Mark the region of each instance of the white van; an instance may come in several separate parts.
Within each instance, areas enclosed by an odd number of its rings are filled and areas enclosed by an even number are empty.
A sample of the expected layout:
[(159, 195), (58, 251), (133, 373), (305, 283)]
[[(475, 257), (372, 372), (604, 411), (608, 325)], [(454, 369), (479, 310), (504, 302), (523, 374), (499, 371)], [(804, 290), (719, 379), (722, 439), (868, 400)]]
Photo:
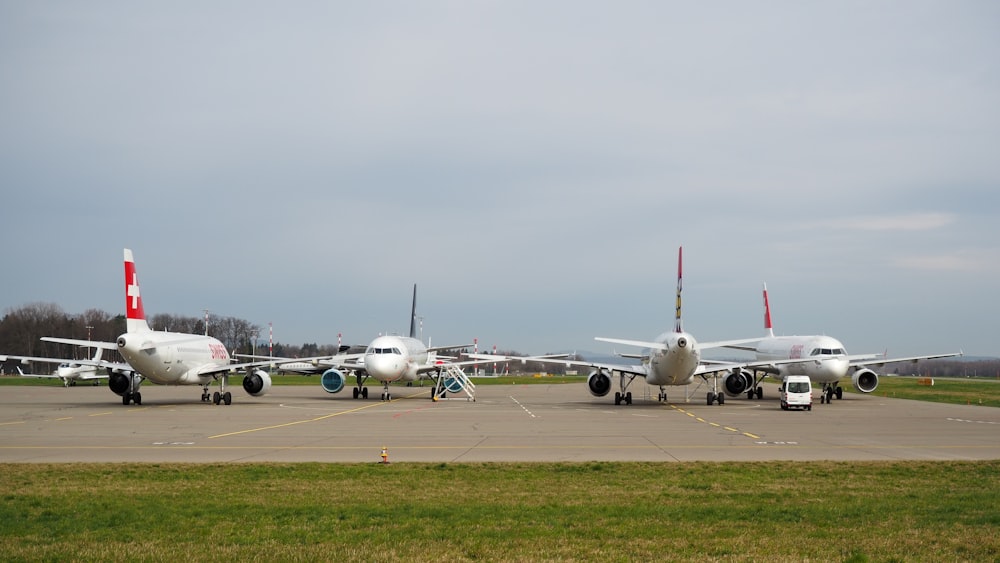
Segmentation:
[(807, 410), (811, 410), (812, 402), (812, 392), (811, 381), (808, 376), (798, 375), (792, 375), (785, 377), (780, 387), (780, 403), (782, 410), (787, 410), (790, 408), (799, 408)]

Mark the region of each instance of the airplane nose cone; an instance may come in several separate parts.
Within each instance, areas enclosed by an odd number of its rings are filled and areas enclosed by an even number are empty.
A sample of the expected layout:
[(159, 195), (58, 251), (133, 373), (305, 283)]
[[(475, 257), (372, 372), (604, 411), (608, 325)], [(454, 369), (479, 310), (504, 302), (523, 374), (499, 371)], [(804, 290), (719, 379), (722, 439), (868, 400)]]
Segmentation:
[(388, 355), (373, 355), (366, 358), (365, 365), (366, 369), (371, 376), (379, 380), (390, 380), (400, 378), (402, 371), (401, 367), (402, 363), (397, 356)]

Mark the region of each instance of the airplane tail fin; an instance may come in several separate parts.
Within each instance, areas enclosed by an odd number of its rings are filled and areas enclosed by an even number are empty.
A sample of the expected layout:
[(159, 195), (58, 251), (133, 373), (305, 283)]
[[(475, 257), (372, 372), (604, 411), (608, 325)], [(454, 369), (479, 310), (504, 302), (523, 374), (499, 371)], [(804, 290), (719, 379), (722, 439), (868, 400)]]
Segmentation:
[(95, 347), (95, 353), (92, 359), (93, 362), (99, 362), (102, 358), (103, 352), (103, 348), (99, 347)]
[(145, 317), (144, 309), (139, 287), (133, 255), (131, 250), (126, 248), (124, 252), (125, 287), (126, 293), (126, 328), (128, 333), (149, 331), (150, 330)]
[(678, 274), (676, 294), (675, 319), (675, 332), (679, 333), (682, 332), (681, 307), (682, 277), (682, 247), (679, 247), (678, 258)]
[(412, 305), (411, 309), (410, 328), (409, 336), (412, 338), (416, 338), (416, 301), (417, 285), (414, 283), (413, 292)]
[(769, 337), (774, 337), (773, 327), (772, 323), (767, 290), (766, 283), (764, 283), (763, 288), (763, 294), (765, 314), (764, 313), (765, 327)]

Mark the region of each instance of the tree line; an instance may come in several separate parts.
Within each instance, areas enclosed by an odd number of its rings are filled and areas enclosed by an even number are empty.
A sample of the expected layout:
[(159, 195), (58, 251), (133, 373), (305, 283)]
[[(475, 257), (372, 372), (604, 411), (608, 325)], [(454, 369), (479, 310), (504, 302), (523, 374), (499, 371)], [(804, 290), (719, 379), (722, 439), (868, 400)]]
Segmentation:
[[(53, 343), (40, 340), (44, 336), (74, 339), (113, 342), (126, 331), (126, 320), (123, 314), (113, 315), (98, 309), (90, 309), (80, 314), (69, 314), (56, 304), (39, 302), (8, 309), (0, 321), (0, 354), (71, 359), (85, 359), (92, 354), (85, 349), (70, 345)], [(268, 351), (266, 341), (261, 348), (260, 338), (263, 333), (260, 326), (243, 319), (209, 314), (207, 334), (221, 341), (232, 354), (251, 354), (266, 355)], [(196, 334), (206, 334), (206, 318), (165, 314), (155, 314), (146, 319), (151, 329)], [(312, 344), (292, 345), (276, 343), (273, 352), (275, 356), (296, 357), (336, 354), (337, 346)], [(117, 351), (105, 352), (105, 360), (123, 362)], [(12, 366), (3, 372), (14, 371)]]
[[(56, 304), (39, 302), (8, 309), (0, 321), (0, 354), (73, 359), (83, 359), (90, 356), (87, 350), (74, 346), (41, 341), (43, 336), (112, 342), (127, 329), (124, 314), (113, 315), (98, 309), (89, 309), (80, 314), (69, 314)], [(914, 364), (908, 362), (887, 366), (883, 372), (901, 375), (921, 375), (939, 377), (961, 377), (1000, 378), (1000, 359), (966, 360), (942, 359), (925, 361)], [(207, 333), (221, 341), (232, 354), (268, 355), (267, 342), (260, 339), (265, 333), (260, 326), (243, 319), (209, 314)], [(206, 318), (165, 314), (156, 314), (147, 319), (152, 329), (205, 335)], [(294, 358), (333, 355), (339, 351), (336, 344), (305, 343), (300, 345), (275, 343), (271, 352), (275, 357)], [(511, 373), (539, 373), (562, 374), (567, 372), (565, 366), (553, 364), (510, 362), (506, 367), (499, 365), (496, 371)], [(123, 362), (116, 350), (105, 354), (105, 360)], [(487, 373), (493, 373), (492, 362), (484, 361), (480, 369)], [(520, 356), (524, 355), (512, 350), (497, 352), (502, 355)], [(361, 344), (349, 351), (354, 352), (365, 349)], [(14, 368), (4, 366), (3, 373), (10, 373)], [(577, 355), (569, 359), (584, 359)], [(458, 355), (470, 353), (466, 349)]]

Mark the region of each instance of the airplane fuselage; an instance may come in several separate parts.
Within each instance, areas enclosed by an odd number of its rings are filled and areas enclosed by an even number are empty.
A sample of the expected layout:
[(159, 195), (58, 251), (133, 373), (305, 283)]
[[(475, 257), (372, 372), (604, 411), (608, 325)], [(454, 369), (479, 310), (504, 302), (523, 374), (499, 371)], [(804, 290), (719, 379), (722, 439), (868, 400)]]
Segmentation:
[(648, 363), (647, 384), (660, 386), (665, 385), (685, 385), (691, 382), (694, 374), (700, 362), (700, 352), (693, 336), (684, 332), (667, 332), (660, 335), (655, 341), (664, 344), (664, 349), (651, 349)]
[(140, 374), (153, 383), (164, 385), (203, 385), (212, 381), (211, 375), (198, 375), (199, 369), (208, 366), (218, 366), (230, 364), (230, 357), (224, 345), (217, 339), (207, 336), (178, 333), (146, 331), (122, 334), (117, 340), (119, 350), (123, 358)]
[(775, 378), (782, 379), (789, 375), (807, 375), (814, 383), (834, 383), (848, 374), (849, 362), (843, 344), (835, 338), (824, 336), (786, 336), (766, 338), (756, 345), (756, 359), (760, 361), (772, 361), (802, 359), (808, 360), (801, 363), (791, 363), (779, 365)]
[(97, 378), (97, 368), (93, 366), (83, 366), (71, 363), (64, 363), (59, 365), (53, 374), (66, 382), (82, 379)]
[(398, 336), (382, 336), (373, 340), (366, 349), (364, 357), (364, 364), (365, 370), (369, 376), (381, 382), (386, 383), (400, 381), (414, 381), (418, 379), (420, 366), (426, 365), (429, 355), (427, 348), (421, 341), (415, 338)]

